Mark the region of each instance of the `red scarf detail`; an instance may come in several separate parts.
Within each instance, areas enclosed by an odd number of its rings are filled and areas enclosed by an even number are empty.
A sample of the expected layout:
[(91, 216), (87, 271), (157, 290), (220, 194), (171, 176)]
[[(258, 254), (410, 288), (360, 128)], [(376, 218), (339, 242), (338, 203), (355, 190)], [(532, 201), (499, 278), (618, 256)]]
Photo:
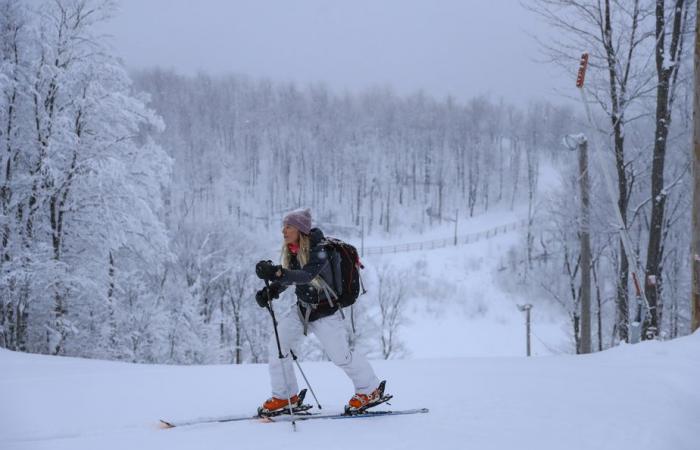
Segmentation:
[(289, 250), (291, 254), (295, 255), (297, 254), (299, 249), (299, 245), (295, 243), (291, 243), (287, 245), (288, 249)]

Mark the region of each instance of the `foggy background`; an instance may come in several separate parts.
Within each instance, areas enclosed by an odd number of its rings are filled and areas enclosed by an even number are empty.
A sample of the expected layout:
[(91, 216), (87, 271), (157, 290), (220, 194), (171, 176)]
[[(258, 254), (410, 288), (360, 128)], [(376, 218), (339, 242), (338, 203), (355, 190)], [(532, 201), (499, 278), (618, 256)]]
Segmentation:
[(440, 2), (408, 0), (326, 2), (322, 0), (283, 1), (279, 0), (252, 1), (120, 0), (116, 17), (99, 27), (112, 36), (115, 50), (130, 70), (158, 66), (187, 74), (203, 71), (212, 74), (236, 73), (278, 81), (323, 82), (333, 89), (357, 91), (371, 86), (390, 85), (399, 94), (411, 94), (420, 89), (439, 98), (450, 94), (462, 102), (482, 94), (521, 104), (531, 100), (564, 101), (560, 94), (573, 86), (575, 66), (568, 77), (545, 63), (532, 34), (546, 40), (556, 35), (516, 0), (473, 1), (447, 0)]

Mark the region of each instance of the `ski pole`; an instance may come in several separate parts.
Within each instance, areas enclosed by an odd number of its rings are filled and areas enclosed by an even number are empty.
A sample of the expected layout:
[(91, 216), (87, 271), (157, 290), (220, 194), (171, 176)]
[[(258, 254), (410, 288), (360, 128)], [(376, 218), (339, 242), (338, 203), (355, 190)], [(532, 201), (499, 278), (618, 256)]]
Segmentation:
[(290, 349), (290, 353), (299, 370), (303, 377), (305, 382), (316, 402), (318, 408), (322, 410), (322, 407), (319, 402), (316, 396), (314, 391), (311, 386), (300, 365), (294, 352)]
[[(288, 391), (289, 385), (287, 376), (283, 362), (284, 356), (281, 349), (281, 345), (279, 337), (277, 323), (272, 304), (269, 289), (269, 280), (264, 280), (267, 288), (267, 294), (268, 298), (267, 307), (272, 319), (275, 336), (278, 349), (278, 355), (285, 385)], [(296, 431), (296, 424), (292, 406), (291, 403), (291, 396), (287, 390), (288, 407), (291, 419), (293, 431)]]

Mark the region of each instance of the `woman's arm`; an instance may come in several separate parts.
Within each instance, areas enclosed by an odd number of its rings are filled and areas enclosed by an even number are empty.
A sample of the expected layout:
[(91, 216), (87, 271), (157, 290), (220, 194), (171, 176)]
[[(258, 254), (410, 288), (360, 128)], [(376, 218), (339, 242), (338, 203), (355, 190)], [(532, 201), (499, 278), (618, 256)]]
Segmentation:
[(282, 283), (278, 281), (277, 281), (270, 283), (269, 287), (271, 295), (275, 296), (279, 297), (278, 296), (288, 288), (288, 285)]
[(310, 251), (310, 257), (308, 262), (305, 266), (298, 270), (286, 269), (281, 269), (281, 275), (275, 280), (287, 285), (294, 284), (309, 284), (325, 267), (329, 263), (328, 258), (328, 253), (323, 246), (318, 246)]

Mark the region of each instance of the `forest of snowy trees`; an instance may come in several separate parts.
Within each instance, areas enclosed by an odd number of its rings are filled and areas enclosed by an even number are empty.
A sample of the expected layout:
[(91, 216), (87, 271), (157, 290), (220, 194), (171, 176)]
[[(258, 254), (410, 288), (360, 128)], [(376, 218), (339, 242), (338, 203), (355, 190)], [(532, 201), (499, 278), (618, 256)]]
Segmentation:
[[(640, 267), (636, 268), (646, 299), (634, 297), (629, 271), (632, 259), (627, 255), (616, 231), (619, 227), (612, 218), (614, 208), (599, 182), (598, 192), (593, 193), (594, 204), (590, 230), (592, 238), (592, 262), (588, 269), (593, 277), (599, 324), (603, 321), (602, 304), (612, 299), (615, 305), (611, 333), (598, 329), (598, 349), (604, 348), (603, 335), (609, 335), (610, 343), (660, 336), (674, 337), (688, 328), (690, 279), (690, 153), (692, 122), (692, 49), (695, 5), (691, 0), (632, 0), (628, 2), (598, 2), (582, 0), (535, 0), (528, 7), (560, 33), (561, 40), (540, 43), (553, 64), (573, 68), (579, 54), (571, 49), (585, 49), (591, 52), (593, 70), (586, 89), (599, 115), (596, 133), (588, 132), (590, 140), (608, 152), (617, 190), (615, 202), (625, 227), (629, 232)], [(581, 229), (571, 203), (560, 197), (548, 216), (550, 231), (556, 242), (554, 250), (562, 255), (558, 263), (561, 286), (547, 289), (558, 301), (569, 305), (574, 335), (578, 338), (580, 313), (580, 253), (575, 244)], [(577, 180), (572, 177), (570, 193), (576, 192)], [(639, 323), (636, 339), (629, 328)], [(604, 287), (607, 283), (614, 285), (614, 294)], [(602, 175), (591, 171), (594, 181)]]
[[(634, 1), (634, 11), (593, 1), (568, 2), (540, 1), (540, 13), (551, 20), (558, 3), (583, 5), (585, 11), (606, 7), (614, 19), (598, 40), (594, 20), (582, 38), (592, 51), (591, 88), (600, 130), (595, 137), (578, 109), (539, 101), (520, 107), (484, 96), (465, 101), (433, 98), (423, 93), (402, 97), (383, 87), (356, 93), (335, 93), (320, 83), (303, 87), (240, 76), (187, 76), (156, 68), (129, 74), (109, 50), (105, 38), (95, 34), (95, 24), (115, 13), (111, 1), (61, 0), (42, 2), (39, 10), (14, 0), (0, 0), (0, 218), (0, 346), (13, 350), (166, 363), (257, 362), (265, 361), (269, 318), (251, 301), (258, 284), (252, 269), (254, 262), (276, 250), (280, 217), (291, 208), (311, 206), (319, 222), (349, 236), (363, 226), (366, 233), (387, 236), (400, 229), (422, 234), (458, 210), (465, 218), (497, 208), (527, 210), (528, 226), (509, 281), (561, 304), (570, 313), (573, 336), (579, 341), (581, 279), (576, 158), (562, 143), (565, 136), (583, 132), (603, 150), (621, 188), (619, 203), (647, 274), (658, 334), (671, 338), (688, 331), (691, 86), (687, 33), (693, 22), (687, 1), (660, 2)], [(619, 245), (610, 203), (597, 172), (592, 170), (592, 270), (595, 296), (595, 350), (627, 340), (632, 303), (625, 255)], [(543, 164), (562, 173), (562, 189), (539, 197), (538, 180)], [(376, 355), (390, 357), (382, 331), (356, 337)], [(378, 279), (388, 287), (401, 274), (383, 267)], [(657, 44), (673, 55), (653, 65)], [(574, 73), (578, 52), (570, 60), (554, 58)]]

